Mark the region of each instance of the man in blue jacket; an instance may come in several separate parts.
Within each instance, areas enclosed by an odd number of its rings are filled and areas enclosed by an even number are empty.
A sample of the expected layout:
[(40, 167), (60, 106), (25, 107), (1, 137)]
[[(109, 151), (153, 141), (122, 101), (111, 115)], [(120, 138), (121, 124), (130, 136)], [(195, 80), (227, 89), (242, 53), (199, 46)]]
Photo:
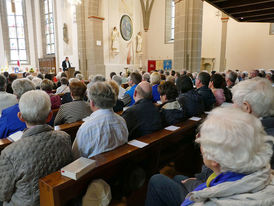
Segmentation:
[(122, 99), (123, 102), (125, 106), (132, 106), (135, 102), (134, 98), (133, 98), (135, 90), (137, 86), (142, 80), (142, 75), (137, 72), (133, 72), (132, 74), (131, 72), (128, 82), (129, 86), (131, 86), (131, 88), (126, 92), (125, 93)]

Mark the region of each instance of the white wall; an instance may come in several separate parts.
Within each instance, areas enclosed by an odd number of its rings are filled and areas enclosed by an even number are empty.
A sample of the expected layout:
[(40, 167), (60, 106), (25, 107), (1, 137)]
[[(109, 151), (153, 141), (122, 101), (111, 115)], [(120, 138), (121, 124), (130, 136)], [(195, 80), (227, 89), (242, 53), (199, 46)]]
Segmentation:
[(226, 57), (227, 61), (227, 69), (235, 69), (244, 70), (261, 69), (259, 68), (268, 69), (274, 69), (274, 35), (269, 35), (270, 23), (239, 23), (232, 19), (230, 19), (228, 23), (227, 49), (227, 53)]
[[(64, 60), (66, 56), (68, 56), (72, 65), (71, 66), (76, 68), (76, 70), (79, 70), (78, 46), (77, 31), (77, 25), (75, 17), (75, 7), (73, 6), (65, 0), (64, 1), (56, 0), (55, 0), (56, 6), (56, 14), (57, 14), (55, 19), (57, 22), (57, 27), (55, 27), (56, 37), (56, 41), (57, 45), (56, 50), (56, 60), (57, 68), (61, 68), (62, 61)], [(68, 44), (63, 41), (63, 29), (64, 23), (66, 23), (68, 27), (68, 34), (69, 40)]]
[[(101, 0), (99, 7), (100, 7), (99, 16), (105, 18), (103, 22), (103, 38), (104, 54), (104, 58), (106, 73), (107, 78), (110, 72), (115, 71), (116, 73), (123, 72), (125, 67), (129, 67), (132, 71), (133, 70), (137, 69), (140, 65), (144, 65), (144, 61), (136, 55), (136, 37), (137, 33), (141, 31), (144, 34), (143, 30), (142, 17), (142, 12), (140, 2), (136, 0), (129, 0), (125, 1), (119, 0), (112, 1), (106, 0)], [(125, 14), (130, 16), (132, 20), (133, 26), (133, 33), (132, 37), (130, 41), (125, 41), (120, 34), (120, 53), (116, 56), (112, 54), (111, 47), (111, 38), (110, 40), (112, 30), (116, 26), (120, 33), (120, 18)], [(127, 65), (127, 58), (129, 50), (131, 51), (132, 60), (130, 65)], [(144, 53), (143, 58), (145, 54), (145, 40), (143, 40), (143, 47)], [(143, 34), (143, 39), (145, 39), (145, 37)]]
[[(270, 23), (240, 23), (231, 18), (230, 18), (227, 24), (227, 31), (226, 64), (226, 69), (234, 69), (244, 70), (249, 71), (247, 70), (257, 69), (261, 68), (268, 69), (274, 68), (274, 60), (273, 56), (274, 50), (274, 35), (269, 35), (269, 31)], [(215, 70), (219, 71), (220, 54), (221, 40), (221, 31), (222, 27), (221, 16), (215, 16), (218, 10), (214, 7), (205, 2), (204, 3), (203, 25), (202, 44), (202, 57), (211, 58), (216, 58)]]
[(150, 22), (150, 26), (148, 32), (146, 33), (147, 37), (147, 42), (146, 46), (147, 52), (147, 59), (152, 60), (158, 60), (173, 59), (173, 51), (174, 45), (172, 44), (166, 44), (165, 41), (165, 9), (166, 1), (164, 0), (156, 0), (155, 2), (154, 0), (154, 5), (152, 10)]
[(202, 38), (202, 52), (201, 54), (202, 58), (216, 58), (215, 63), (214, 70), (215, 70), (219, 71), (220, 61), (221, 41), (222, 30), (221, 13), (219, 10), (204, 1), (203, 6), (204, 10), (203, 11), (203, 17)]

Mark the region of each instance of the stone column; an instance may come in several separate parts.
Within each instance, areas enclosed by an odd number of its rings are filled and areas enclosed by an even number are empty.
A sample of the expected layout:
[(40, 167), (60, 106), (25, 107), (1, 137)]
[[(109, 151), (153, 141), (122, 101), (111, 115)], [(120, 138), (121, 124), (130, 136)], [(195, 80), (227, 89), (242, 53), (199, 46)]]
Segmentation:
[(200, 71), (201, 63), (201, 51), (202, 29), (203, 6), (203, 2), (200, 0), (175, 0), (176, 9), (175, 16), (175, 29), (174, 52), (174, 69), (177, 71), (181, 71), (183, 68), (191, 72)]
[(102, 32), (103, 34), (103, 18), (98, 17), (99, 9), (99, 0), (82, 0), (82, 4), (78, 5), (76, 11), (77, 26), (78, 30), (78, 44), (79, 66), (81, 72), (87, 79), (90, 74), (101, 74), (105, 75), (105, 70), (103, 56), (103, 37)]
[(219, 71), (221, 72), (225, 71), (226, 67), (226, 50), (227, 34), (227, 23), (229, 19), (229, 18), (226, 14), (222, 13), (222, 19), (221, 17), (222, 23), (222, 30), (221, 43), (220, 60), (220, 64)]

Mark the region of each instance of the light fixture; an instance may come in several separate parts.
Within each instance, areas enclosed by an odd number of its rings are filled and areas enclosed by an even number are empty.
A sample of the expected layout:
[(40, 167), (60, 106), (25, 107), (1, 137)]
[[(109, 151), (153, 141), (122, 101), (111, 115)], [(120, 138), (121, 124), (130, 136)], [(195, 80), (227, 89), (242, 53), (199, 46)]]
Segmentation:
[(76, 6), (82, 3), (82, 0), (68, 0), (69, 3), (75, 6)]

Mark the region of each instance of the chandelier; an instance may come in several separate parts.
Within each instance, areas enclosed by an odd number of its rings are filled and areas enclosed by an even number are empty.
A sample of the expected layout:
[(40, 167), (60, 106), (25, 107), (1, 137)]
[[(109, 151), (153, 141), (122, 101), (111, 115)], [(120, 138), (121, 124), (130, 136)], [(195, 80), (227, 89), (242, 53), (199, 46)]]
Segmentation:
[(82, 3), (82, 0), (68, 0), (69, 3), (76, 6)]

